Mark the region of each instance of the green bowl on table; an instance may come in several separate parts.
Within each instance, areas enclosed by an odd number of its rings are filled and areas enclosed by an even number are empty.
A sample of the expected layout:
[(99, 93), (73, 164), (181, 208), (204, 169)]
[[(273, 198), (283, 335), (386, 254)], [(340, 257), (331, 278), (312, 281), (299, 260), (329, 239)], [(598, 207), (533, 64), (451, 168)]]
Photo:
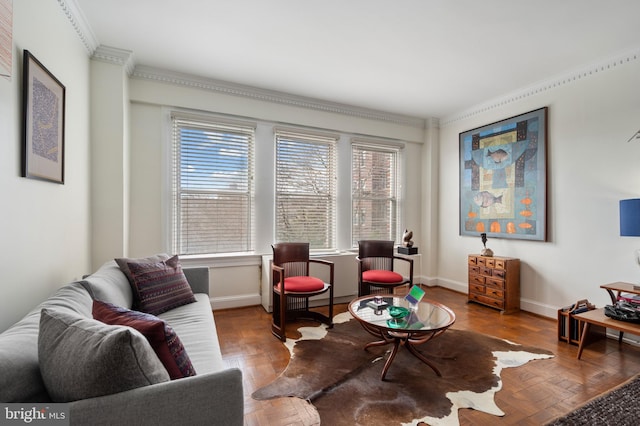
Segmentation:
[(387, 325), (392, 328), (403, 328), (408, 323), (403, 319), (409, 314), (409, 310), (406, 308), (398, 306), (389, 306), (387, 309), (389, 314), (392, 318), (387, 321)]

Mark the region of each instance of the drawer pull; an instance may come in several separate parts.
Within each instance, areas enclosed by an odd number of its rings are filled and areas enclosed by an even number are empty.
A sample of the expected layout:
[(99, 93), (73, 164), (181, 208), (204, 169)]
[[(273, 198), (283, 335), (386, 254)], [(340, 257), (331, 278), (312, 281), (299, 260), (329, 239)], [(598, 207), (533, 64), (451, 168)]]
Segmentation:
[(472, 276), (471, 275), (470, 280), (474, 283), (485, 285), (485, 281), (484, 277), (480, 276), (474, 276), (476, 275)]

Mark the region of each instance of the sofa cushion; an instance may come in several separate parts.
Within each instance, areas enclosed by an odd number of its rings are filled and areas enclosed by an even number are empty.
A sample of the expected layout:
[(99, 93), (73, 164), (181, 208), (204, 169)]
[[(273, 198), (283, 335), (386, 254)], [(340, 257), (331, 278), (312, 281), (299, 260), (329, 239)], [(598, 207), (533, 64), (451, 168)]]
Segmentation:
[(181, 341), (171, 326), (164, 321), (150, 314), (131, 310), (100, 301), (93, 301), (93, 317), (98, 320), (107, 324), (128, 326), (134, 328), (144, 335), (167, 370), (171, 379), (176, 379), (196, 375), (195, 370)]
[(96, 320), (53, 309), (44, 308), (41, 313), (38, 346), (38, 354), (42, 378), (49, 394), (54, 402), (66, 402), (116, 393), (169, 380), (169, 375), (143, 335), (129, 327), (107, 325)]
[(163, 313), (157, 316), (173, 328), (188, 352), (190, 359), (198, 375), (221, 371), (228, 368), (222, 357), (217, 331), (209, 297), (205, 294), (195, 293), (196, 302), (178, 307)]
[[(112, 303), (118, 306), (128, 307), (132, 307), (134, 303), (132, 288), (126, 276), (114, 260), (104, 263), (97, 271), (83, 279), (82, 284), (89, 293), (93, 299), (102, 301)], [(88, 308), (91, 308), (91, 304), (89, 304)]]
[(128, 266), (133, 277), (135, 292), (139, 301), (138, 310), (155, 315), (183, 305), (195, 302), (195, 298), (181, 267), (178, 256), (174, 256), (164, 261), (153, 263), (137, 263), (129, 262)]
[(392, 271), (384, 270), (370, 270), (363, 272), (362, 277), (363, 281), (385, 283), (389, 284), (398, 283), (403, 281), (403, 276), (400, 274)]
[[(325, 285), (321, 279), (315, 277), (305, 276), (295, 276), (291, 277), (284, 278), (284, 283), (285, 291), (294, 292), (303, 292), (301, 293), (318, 291), (323, 289)], [(279, 284), (275, 287), (279, 289)]]

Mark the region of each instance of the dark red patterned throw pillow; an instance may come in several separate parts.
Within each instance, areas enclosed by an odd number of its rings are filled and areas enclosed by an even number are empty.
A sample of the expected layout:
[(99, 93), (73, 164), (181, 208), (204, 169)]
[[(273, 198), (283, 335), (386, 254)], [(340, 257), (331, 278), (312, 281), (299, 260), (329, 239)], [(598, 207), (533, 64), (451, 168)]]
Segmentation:
[(195, 302), (195, 298), (181, 267), (178, 256), (174, 256), (167, 260), (155, 263), (128, 263), (134, 282), (134, 289), (136, 293), (136, 298), (139, 302), (138, 307), (140, 311), (156, 315), (186, 304)]
[(110, 325), (119, 325), (131, 327), (143, 334), (166, 369), (171, 379), (176, 379), (196, 375), (195, 370), (187, 353), (179, 338), (172, 328), (164, 321), (150, 314), (134, 311), (105, 302), (94, 300), (92, 312), (94, 319)]

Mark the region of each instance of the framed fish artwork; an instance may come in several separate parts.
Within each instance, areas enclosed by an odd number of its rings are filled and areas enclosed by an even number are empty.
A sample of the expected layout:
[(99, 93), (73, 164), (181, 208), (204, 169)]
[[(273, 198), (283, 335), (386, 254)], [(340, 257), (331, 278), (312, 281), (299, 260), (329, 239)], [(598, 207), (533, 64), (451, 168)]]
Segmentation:
[(547, 185), (546, 174), (547, 116), (548, 108), (545, 107), (478, 128), (459, 133), (460, 177), (460, 200), (459, 213), (460, 235), (467, 236), (478, 236), (484, 233), (493, 238), (501, 238), (546, 241), (546, 205)]

